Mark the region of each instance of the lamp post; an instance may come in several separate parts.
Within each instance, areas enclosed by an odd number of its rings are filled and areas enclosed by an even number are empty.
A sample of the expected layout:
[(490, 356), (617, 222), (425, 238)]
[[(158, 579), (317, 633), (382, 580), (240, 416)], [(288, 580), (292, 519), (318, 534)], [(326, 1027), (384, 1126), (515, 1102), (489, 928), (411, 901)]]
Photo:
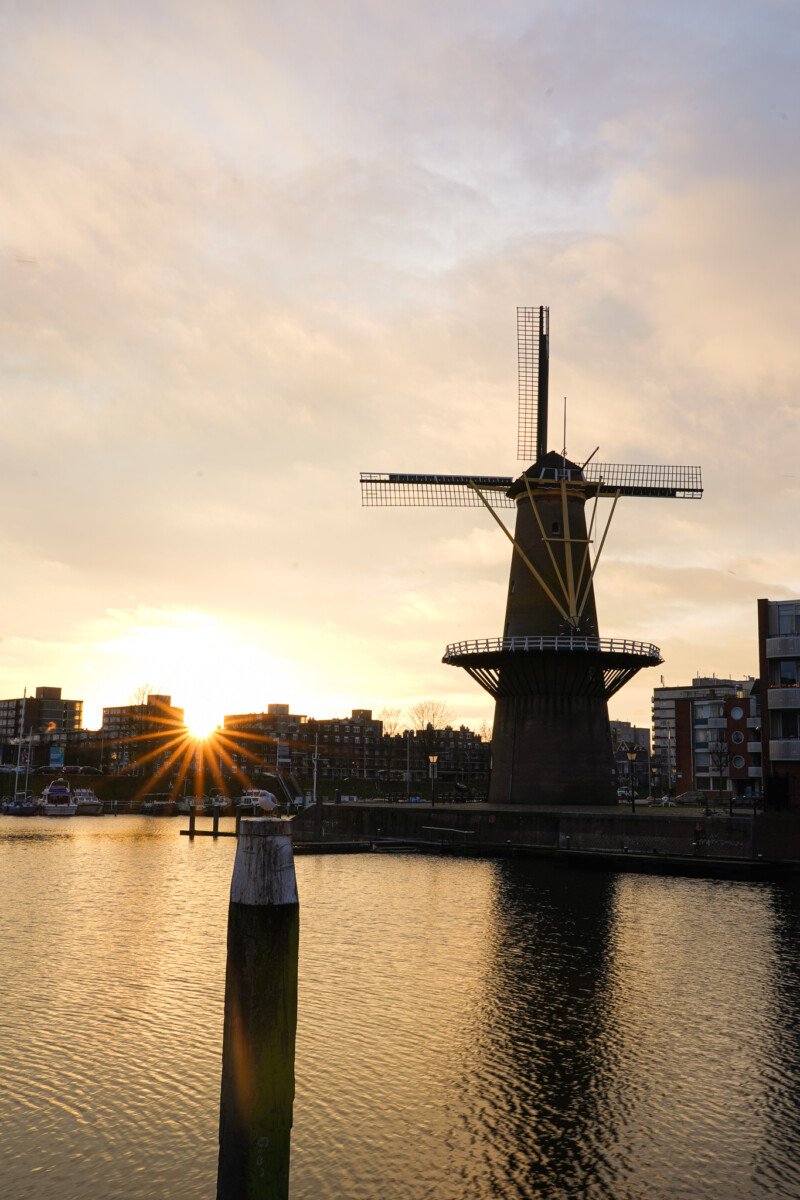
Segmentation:
[(410, 763), (410, 730), (405, 730), (404, 732), (406, 744), (406, 770), (405, 774), (406, 786), (406, 799), (408, 799), (410, 795), (410, 782), (411, 778)]
[(629, 780), (631, 795), (631, 809), (634, 814), (635, 812), (635, 790), (633, 778), (633, 765), (637, 757), (637, 751), (627, 751), (627, 756), (629, 763)]
[(652, 802), (653, 798), (653, 790), (652, 783), (653, 785), (652, 773), (650, 745), (649, 737), (648, 736), (647, 751), (648, 785), (648, 802)]
[(435, 806), (435, 784), (438, 755), (429, 755), (429, 771), (431, 782), (431, 797), (432, 807)]

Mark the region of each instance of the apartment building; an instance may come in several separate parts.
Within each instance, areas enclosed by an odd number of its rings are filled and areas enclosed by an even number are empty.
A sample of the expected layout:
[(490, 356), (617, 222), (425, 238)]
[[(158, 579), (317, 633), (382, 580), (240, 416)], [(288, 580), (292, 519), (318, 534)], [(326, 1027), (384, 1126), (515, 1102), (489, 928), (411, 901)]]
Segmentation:
[(708, 793), (724, 793), (732, 799), (750, 797), (762, 790), (761, 695), (757, 680), (744, 682), (734, 695), (707, 697), (680, 698), (675, 701), (676, 725), (675, 750), (676, 772), (676, 790), (680, 792), (699, 790)]
[(105, 765), (108, 770), (119, 772), (151, 774), (166, 762), (176, 748), (179, 739), (186, 734), (183, 709), (171, 705), (171, 695), (150, 694), (145, 703), (103, 708), (103, 724), (101, 732)]
[(755, 680), (750, 675), (741, 680), (712, 677), (695, 677), (689, 685), (670, 687), (663, 686), (654, 689), (652, 705), (653, 748), (652, 759), (661, 786), (667, 789), (675, 789), (679, 792), (692, 790), (692, 782), (682, 766), (679, 779), (677, 757), (677, 704), (681, 701), (695, 702), (700, 701), (722, 701), (727, 697), (750, 695)]
[(82, 727), (83, 701), (62, 699), (62, 689), (55, 687), (37, 687), (33, 696), (22, 697), (0, 701), (0, 742), (8, 742), (21, 736), (27, 737), (29, 733), (43, 733), (62, 734)]
[(800, 600), (778, 601), (758, 599), (758, 635), (763, 725), (762, 749), (765, 801), (768, 808), (800, 808)]

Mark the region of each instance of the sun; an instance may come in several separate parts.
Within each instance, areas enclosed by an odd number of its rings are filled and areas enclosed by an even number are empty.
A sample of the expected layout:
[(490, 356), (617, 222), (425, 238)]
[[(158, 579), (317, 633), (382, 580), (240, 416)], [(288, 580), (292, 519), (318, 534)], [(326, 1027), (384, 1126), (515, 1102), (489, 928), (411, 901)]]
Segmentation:
[(187, 709), (185, 715), (185, 722), (191, 736), (197, 739), (206, 739), (215, 731), (220, 723), (217, 715), (205, 708), (198, 706), (195, 708)]

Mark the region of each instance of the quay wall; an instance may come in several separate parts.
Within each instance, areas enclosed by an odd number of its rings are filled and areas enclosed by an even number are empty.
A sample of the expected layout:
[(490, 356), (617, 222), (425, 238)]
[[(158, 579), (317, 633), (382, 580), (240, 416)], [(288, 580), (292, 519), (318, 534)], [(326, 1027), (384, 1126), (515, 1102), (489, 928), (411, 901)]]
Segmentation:
[[(491, 849), (514, 848), (618, 854), (655, 854), (674, 857), (788, 861), (800, 861), (800, 819), (787, 814), (765, 814), (758, 817), (686, 814), (681, 812), (567, 811), (560, 809), (526, 809), (519, 806), (451, 805), (444, 807), (377, 803), (367, 804), (323, 805), (323, 827), (325, 840), (408, 839)], [(313, 840), (315, 832), (312, 808), (295, 818), (294, 841)]]

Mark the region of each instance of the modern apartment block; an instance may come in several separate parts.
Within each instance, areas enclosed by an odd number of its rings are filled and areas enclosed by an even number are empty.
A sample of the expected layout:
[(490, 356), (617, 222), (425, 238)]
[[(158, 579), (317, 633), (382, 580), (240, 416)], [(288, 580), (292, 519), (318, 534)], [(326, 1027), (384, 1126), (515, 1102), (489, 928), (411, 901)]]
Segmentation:
[(107, 769), (116, 772), (123, 770), (138, 773), (137, 763), (141, 763), (141, 770), (151, 773), (164, 763), (176, 747), (176, 739), (185, 733), (184, 710), (171, 705), (171, 696), (150, 694), (145, 703), (104, 708), (102, 733), (104, 758)]
[[(49, 763), (63, 764), (66, 744), (82, 728), (83, 700), (63, 700), (60, 687), (37, 687), (33, 695), (0, 701), (0, 763), (13, 764), (19, 759), (26, 761), (30, 750), (32, 766)], [(20, 751), (20, 734), (24, 745)]]
[(758, 634), (763, 728), (762, 746), (765, 799), (768, 808), (800, 808), (800, 600), (778, 601), (758, 599)]
[(680, 792), (699, 790), (708, 793), (724, 793), (732, 799), (760, 795), (762, 789), (761, 695), (757, 681), (745, 681), (733, 696), (678, 698), (675, 703), (676, 719), (676, 790)]
[(0, 701), (0, 742), (7, 742), (20, 736), (27, 737), (29, 733), (63, 734), (82, 727), (83, 700), (62, 700), (62, 689), (55, 687), (37, 687), (34, 695)]
[(677, 742), (678, 725), (676, 707), (679, 701), (699, 702), (724, 701), (726, 697), (749, 696), (754, 684), (753, 676), (746, 676), (743, 680), (723, 679), (712, 677), (695, 677), (690, 685), (655, 688), (653, 695), (653, 764), (660, 778), (660, 785), (669, 788), (674, 788), (679, 792), (693, 790), (694, 786), (692, 779), (682, 767), (679, 778)]

